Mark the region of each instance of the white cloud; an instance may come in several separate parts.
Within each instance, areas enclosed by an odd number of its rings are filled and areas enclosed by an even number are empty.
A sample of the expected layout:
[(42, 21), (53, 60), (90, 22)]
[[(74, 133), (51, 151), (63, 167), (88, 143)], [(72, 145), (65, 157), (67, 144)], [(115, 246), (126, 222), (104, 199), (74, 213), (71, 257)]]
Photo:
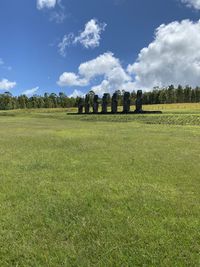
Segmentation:
[(22, 95), (24, 95), (31, 96), (39, 90), (39, 89), (38, 85), (37, 87), (31, 89), (25, 90), (23, 93), (22, 91)]
[(68, 72), (64, 72), (59, 78), (59, 82), (58, 80), (57, 84), (62, 87), (67, 86), (86, 86), (88, 83), (89, 82), (85, 79), (84, 78), (82, 79), (77, 75), (74, 73)]
[(120, 67), (120, 63), (118, 59), (114, 57), (113, 53), (109, 52), (108, 52), (101, 55), (94, 59), (81, 64), (79, 67), (79, 74), (83, 76), (87, 77), (88, 80), (98, 75), (103, 75), (109, 72), (115, 68)]
[(37, 0), (37, 7), (38, 9), (49, 8), (54, 8), (56, 6), (57, 0)]
[(102, 82), (98, 85), (94, 86), (91, 88), (95, 93), (102, 94), (105, 92), (113, 93), (116, 90), (125, 88), (126, 86), (130, 89), (131, 78), (128, 74), (122, 67), (119, 59), (115, 58), (111, 52), (108, 52), (101, 55), (95, 59), (81, 64), (79, 67), (78, 74), (65, 72), (59, 77), (58, 85), (63, 86), (86, 86), (91, 84), (96, 78), (103, 77)]
[(2, 79), (0, 82), (0, 90), (9, 90), (15, 87), (17, 83), (15, 82), (10, 82), (10, 81), (6, 79)]
[(200, 84), (200, 21), (194, 22), (188, 20), (184, 20), (180, 22), (175, 21), (167, 25), (162, 25), (156, 29), (154, 40), (146, 47), (141, 50), (136, 61), (124, 69), (121, 64), (119, 59), (115, 57), (111, 52), (105, 53), (94, 59), (81, 64), (78, 69), (77, 74), (67, 72), (60, 76), (58, 84), (62, 86), (82, 86), (86, 85), (91, 86), (92, 90), (101, 95), (105, 92), (113, 93), (116, 90), (124, 90), (129, 91), (141, 89), (144, 90), (150, 90), (157, 86), (161, 87), (173, 84), (176, 86), (180, 85), (189, 85), (194, 87)]
[[(103, 80), (101, 84), (92, 87), (91, 90), (101, 95), (104, 93), (112, 93), (118, 89), (122, 90), (126, 87), (126, 90), (130, 90), (127, 87), (128, 82), (130, 84), (131, 78), (122, 67), (119, 61), (119, 59), (115, 58), (112, 53), (107, 53), (105, 54), (100, 56), (96, 59), (83, 64), (79, 66), (79, 72), (85, 75), (90, 79), (103, 75)], [(133, 86), (132, 89), (133, 91)]]
[(86, 48), (94, 48), (99, 46), (100, 44), (101, 34), (105, 29), (107, 25), (104, 23), (100, 23), (95, 19), (91, 19), (90, 21), (86, 23), (84, 31), (79, 34), (74, 40), (74, 43), (80, 43)]
[(104, 23), (100, 23), (95, 19), (91, 19), (90, 21), (86, 23), (84, 31), (82, 32), (77, 36), (76, 37), (74, 33), (67, 34), (69, 35), (64, 35), (63, 39), (62, 40), (58, 45), (58, 51), (61, 56), (65, 57), (66, 55), (66, 48), (72, 45), (76, 45), (79, 43), (84, 47), (88, 49), (98, 47), (100, 44), (101, 37), (101, 33), (105, 30), (106, 24)]
[(187, 20), (180, 22), (173, 22), (167, 25), (162, 25), (155, 31), (155, 40), (147, 47), (140, 51), (137, 61), (131, 65), (128, 66), (128, 72), (134, 75), (135, 77), (134, 87), (149, 90), (156, 86), (167, 86), (171, 84), (178, 85), (178, 84), (196, 86), (200, 84), (200, 21), (194, 22)]
[(64, 35), (64, 36), (62, 40), (58, 45), (58, 50), (60, 55), (64, 57), (66, 56), (66, 48), (71, 44), (74, 37), (73, 34), (68, 34), (70, 35)]
[(59, 24), (63, 23), (67, 16), (66, 12), (65, 11), (65, 7), (62, 3), (62, 0), (37, 0), (37, 8), (40, 10), (47, 8), (45, 9), (51, 9), (55, 8), (50, 14), (49, 20), (52, 21), (54, 21)]
[(82, 91), (76, 90), (72, 91), (74, 92), (68, 97), (74, 97), (72, 98), (80, 97), (84, 97), (85, 95)]
[(181, 0), (181, 2), (186, 4), (187, 6), (192, 7), (198, 10), (200, 10), (200, 0)]

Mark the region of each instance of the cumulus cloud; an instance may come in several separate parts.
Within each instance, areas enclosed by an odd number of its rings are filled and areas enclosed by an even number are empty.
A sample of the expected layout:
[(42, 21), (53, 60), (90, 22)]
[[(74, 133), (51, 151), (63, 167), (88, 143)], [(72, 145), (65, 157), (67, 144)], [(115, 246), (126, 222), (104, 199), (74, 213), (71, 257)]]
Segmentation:
[(81, 76), (85, 76), (89, 80), (94, 77), (99, 75), (103, 75), (110, 72), (111, 71), (115, 68), (120, 67), (120, 63), (119, 59), (115, 58), (113, 54), (114, 53), (108, 52), (101, 55), (94, 59), (81, 64), (79, 67), (79, 73)]
[(38, 85), (37, 87), (30, 89), (26, 90), (23, 92), (22, 93), (22, 94), (27, 96), (31, 96), (36, 93), (39, 89)]
[(84, 47), (88, 49), (98, 47), (100, 44), (101, 37), (101, 33), (105, 30), (106, 26), (106, 24), (104, 23), (100, 23), (95, 19), (91, 19), (90, 21), (86, 23), (85, 28), (85, 29), (76, 36), (74, 33), (71, 33), (67, 35), (64, 35), (63, 39), (62, 40), (58, 45), (58, 51), (61, 56), (65, 57), (66, 55), (66, 48), (72, 45), (76, 45), (79, 43)]
[(97, 77), (103, 77), (103, 81), (98, 85), (92, 87), (92, 90), (97, 93), (101, 94), (104, 92), (110, 92), (110, 93), (120, 88), (129, 82), (130, 82), (131, 78), (126, 72), (121, 65), (120, 61), (110, 52), (106, 53), (105, 53), (90, 61), (83, 63), (79, 66), (79, 75), (85, 77), (88, 82), (89, 84), (89, 82)]
[(78, 74), (67, 72), (63, 73), (59, 78), (58, 85), (63, 86), (86, 86), (91, 84), (95, 79), (99, 77), (103, 77), (102, 82), (98, 85), (94, 86), (91, 88), (95, 93), (102, 94), (105, 92), (113, 93), (116, 90), (125, 88), (127, 86), (130, 90), (131, 78), (121, 65), (120, 61), (110, 52), (108, 52), (101, 55), (94, 59), (81, 64), (78, 70)]
[(0, 82), (0, 90), (9, 90), (15, 87), (17, 83), (16, 82), (12, 82), (6, 79), (2, 79)]
[(37, 7), (38, 9), (49, 8), (54, 8), (56, 6), (57, 0), (37, 0)]
[(134, 75), (135, 79), (134, 84), (136, 88), (140, 88), (148, 90), (153, 88), (155, 86), (167, 86), (171, 84), (178, 85), (178, 84), (195, 86), (200, 84), (200, 21), (194, 22), (187, 20), (180, 22), (173, 22), (167, 25), (162, 25), (156, 30), (154, 41), (147, 47), (140, 51), (137, 61), (131, 65), (128, 66), (128, 72)]
[(67, 86), (85, 86), (89, 83), (88, 82), (85, 78), (81, 78), (77, 75), (75, 73), (69, 72), (64, 72), (59, 78), (59, 82), (58, 80), (57, 84), (62, 87)]
[(181, 0), (181, 2), (186, 4), (187, 6), (192, 7), (198, 10), (200, 10), (200, 0)]
[(77, 74), (67, 72), (61, 75), (59, 79), (58, 84), (62, 86), (90, 86), (93, 91), (101, 95), (105, 92), (112, 93), (116, 90), (124, 90), (129, 91), (141, 89), (145, 91), (150, 90), (157, 86), (164, 87), (174, 84), (175, 86), (182, 85), (189, 85), (194, 87), (200, 84), (200, 21), (194, 22), (188, 20), (184, 20), (180, 22), (176, 21), (166, 25), (164, 24), (156, 29), (154, 39), (149, 45), (141, 50), (136, 61), (124, 68), (123, 67), (119, 59), (114, 56), (111, 52), (105, 53), (94, 59), (81, 64), (78, 69)]

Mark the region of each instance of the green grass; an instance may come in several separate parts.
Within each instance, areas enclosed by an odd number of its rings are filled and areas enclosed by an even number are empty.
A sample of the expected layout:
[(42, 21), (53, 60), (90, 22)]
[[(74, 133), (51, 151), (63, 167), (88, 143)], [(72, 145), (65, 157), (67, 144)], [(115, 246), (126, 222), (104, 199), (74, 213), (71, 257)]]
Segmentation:
[(160, 115), (139, 115), (76, 116), (68, 115), (62, 110), (8, 111), (0, 112), (0, 241), (0, 266), (36, 267), (41, 266), (154, 266), (200, 266), (200, 122), (200, 111), (197, 107), (192, 109), (182, 108), (184, 112), (177, 113), (177, 108), (172, 108)]

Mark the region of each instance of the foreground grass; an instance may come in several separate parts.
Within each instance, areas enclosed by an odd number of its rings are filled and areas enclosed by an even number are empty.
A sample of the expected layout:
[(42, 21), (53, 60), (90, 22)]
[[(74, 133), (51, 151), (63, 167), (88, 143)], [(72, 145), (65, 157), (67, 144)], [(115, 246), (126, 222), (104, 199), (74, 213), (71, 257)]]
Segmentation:
[[(109, 116), (101, 116), (102, 120), (98, 121), (96, 116), (67, 116), (65, 112), (29, 112), (28, 114), (20, 113), (4, 113), (5, 116), (0, 116), (0, 151), (1, 155), (0, 168), (0, 266), (141, 266), (200, 266), (200, 260), (200, 185), (199, 175), (200, 167), (200, 129), (198, 125), (184, 125), (164, 123), (161, 125), (155, 122), (159, 117), (137, 117), (125, 123), (120, 123), (125, 116)], [(189, 116), (198, 116), (198, 114), (184, 114), (182, 118)], [(163, 114), (162, 121), (167, 117), (173, 115)], [(154, 125), (146, 122), (154, 120)]]

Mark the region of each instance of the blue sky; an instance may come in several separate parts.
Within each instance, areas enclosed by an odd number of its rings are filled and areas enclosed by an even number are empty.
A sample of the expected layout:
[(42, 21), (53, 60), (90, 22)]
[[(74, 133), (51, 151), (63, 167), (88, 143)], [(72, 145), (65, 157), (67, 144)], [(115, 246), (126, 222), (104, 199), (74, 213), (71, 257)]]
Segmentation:
[(195, 86), (200, 84), (200, 43), (200, 0), (194, 0), (74, 0), (0, 0), (0, 30), (1, 34), (0, 53), (0, 93), (8, 90), (15, 95), (25, 93), (29, 95), (34, 93), (39, 94), (46, 92), (64, 92), (68, 95), (75, 95), (84, 93), (91, 89), (100, 94), (104, 92), (112, 92), (117, 89), (134, 90), (138, 89), (149, 90), (156, 86), (166, 86), (172, 83)]

